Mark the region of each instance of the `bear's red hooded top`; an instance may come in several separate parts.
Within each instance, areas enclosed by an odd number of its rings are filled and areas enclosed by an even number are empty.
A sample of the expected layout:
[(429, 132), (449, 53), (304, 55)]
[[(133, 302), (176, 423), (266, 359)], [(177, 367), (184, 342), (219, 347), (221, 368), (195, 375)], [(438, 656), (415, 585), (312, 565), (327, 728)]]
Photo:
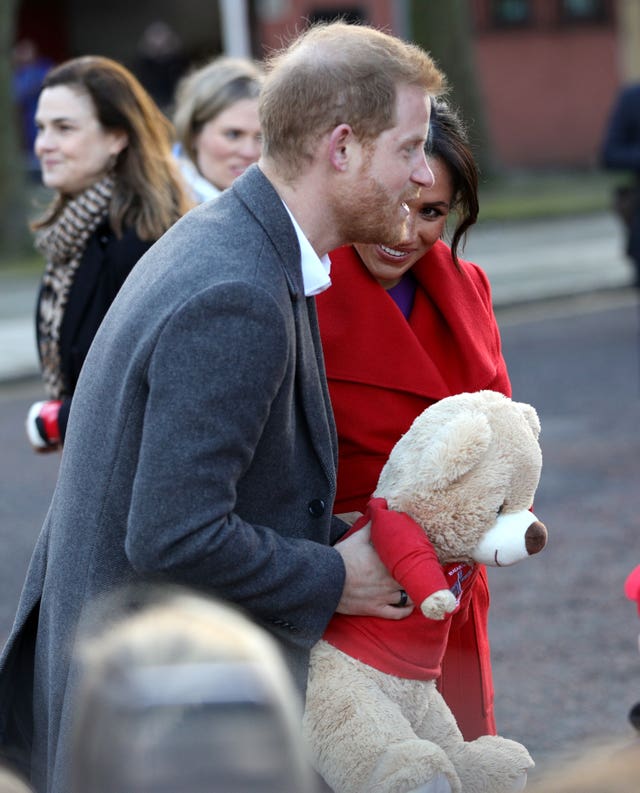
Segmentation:
[(364, 514), (353, 526), (348, 534), (358, 531), (371, 521), (371, 540), (378, 554), (393, 577), (407, 592), (415, 606), (411, 616), (401, 620), (392, 620), (370, 616), (335, 614), (328, 625), (323, 638), (341, 651), (378, 670), (402, 678), (427, 680), (438, 678), (446, 646), (452, 615), (447, 615), (443, 620), (428, 619), (421, 612), (419, 604), (435, 591), (450, 589), (456, 597), (458, 604), (453, 614), (467, 607), (471, 586), (477, 574), (477, 566), (464, 563), (440, 564), (433, 546), (420, 526), (406, 514), (387, 509), (386, 500), (379, 498), (372, 498)]

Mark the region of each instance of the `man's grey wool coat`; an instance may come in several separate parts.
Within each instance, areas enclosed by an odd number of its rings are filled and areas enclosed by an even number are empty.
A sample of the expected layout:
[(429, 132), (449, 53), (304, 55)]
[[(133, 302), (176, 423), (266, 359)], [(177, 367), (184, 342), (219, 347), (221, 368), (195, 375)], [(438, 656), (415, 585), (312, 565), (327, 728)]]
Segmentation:
[(15, 622), (0, 661), (0, 751), (29, 770), (38, 793), (68, 793), (71, 733), (78, 678), (78, 663), (70, 662), (82, 607), (103, 594), (138, 580), (164, 581), (191, 586), (238, 604), (279, 639), (300, 689), (305, 688), (309, 648), (319, 639), (340, 598), (344, 582), (344, 565), (331, 545), (346, 526), (331, 516), (335, 491), (336, 437), (325, 379), (313, 300), (304, 297), (298, 241), (287, 211), (269, 181), (254, 165), (224, 195), (189, 212), (143, 256), (115, 300), (90, 350), (75, 393), (57, 487), (28, 571)]

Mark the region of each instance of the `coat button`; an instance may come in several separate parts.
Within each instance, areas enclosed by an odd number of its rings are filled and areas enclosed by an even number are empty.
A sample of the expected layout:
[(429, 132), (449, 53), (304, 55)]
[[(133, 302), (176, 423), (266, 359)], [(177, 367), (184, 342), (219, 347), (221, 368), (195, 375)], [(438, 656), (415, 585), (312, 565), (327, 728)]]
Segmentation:
[(324, 500), (320, 499), (315, 499), (308, 503), (308, 510), (310, 514), (314, 517), (320, 517), (324, 514), (325, 510), (325, 504)]

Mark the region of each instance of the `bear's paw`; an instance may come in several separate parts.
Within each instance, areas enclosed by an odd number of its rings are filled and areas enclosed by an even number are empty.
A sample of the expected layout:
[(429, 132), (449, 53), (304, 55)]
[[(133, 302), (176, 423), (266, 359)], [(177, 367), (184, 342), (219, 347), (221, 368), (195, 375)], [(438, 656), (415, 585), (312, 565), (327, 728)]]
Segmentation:
[(444, 589), (433, 593), (424, 600), (420, 607), (424, 616), (430, 619), (441, 620), (454, 611), (457, 605), (457, 601), (452, 592), (448, 589)]

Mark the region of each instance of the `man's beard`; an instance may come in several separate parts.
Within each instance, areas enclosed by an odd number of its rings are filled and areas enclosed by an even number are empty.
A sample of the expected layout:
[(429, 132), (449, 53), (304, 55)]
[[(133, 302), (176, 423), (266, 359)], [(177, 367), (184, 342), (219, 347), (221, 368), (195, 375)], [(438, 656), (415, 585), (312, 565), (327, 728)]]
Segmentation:
[(393, 198), (385, 187), (372, 176), (363, 173), (361, 181), (355, 185), (351, 185), (334, 198), (333, 204), (336, 223), (343, 245), (356, 242), (363, 243), (384, 244), (390, 246), (400, 244), (409, 217), (408, 208), (402, 207), (402, 202), (414, 199), (413, 191), (399, 199)]

